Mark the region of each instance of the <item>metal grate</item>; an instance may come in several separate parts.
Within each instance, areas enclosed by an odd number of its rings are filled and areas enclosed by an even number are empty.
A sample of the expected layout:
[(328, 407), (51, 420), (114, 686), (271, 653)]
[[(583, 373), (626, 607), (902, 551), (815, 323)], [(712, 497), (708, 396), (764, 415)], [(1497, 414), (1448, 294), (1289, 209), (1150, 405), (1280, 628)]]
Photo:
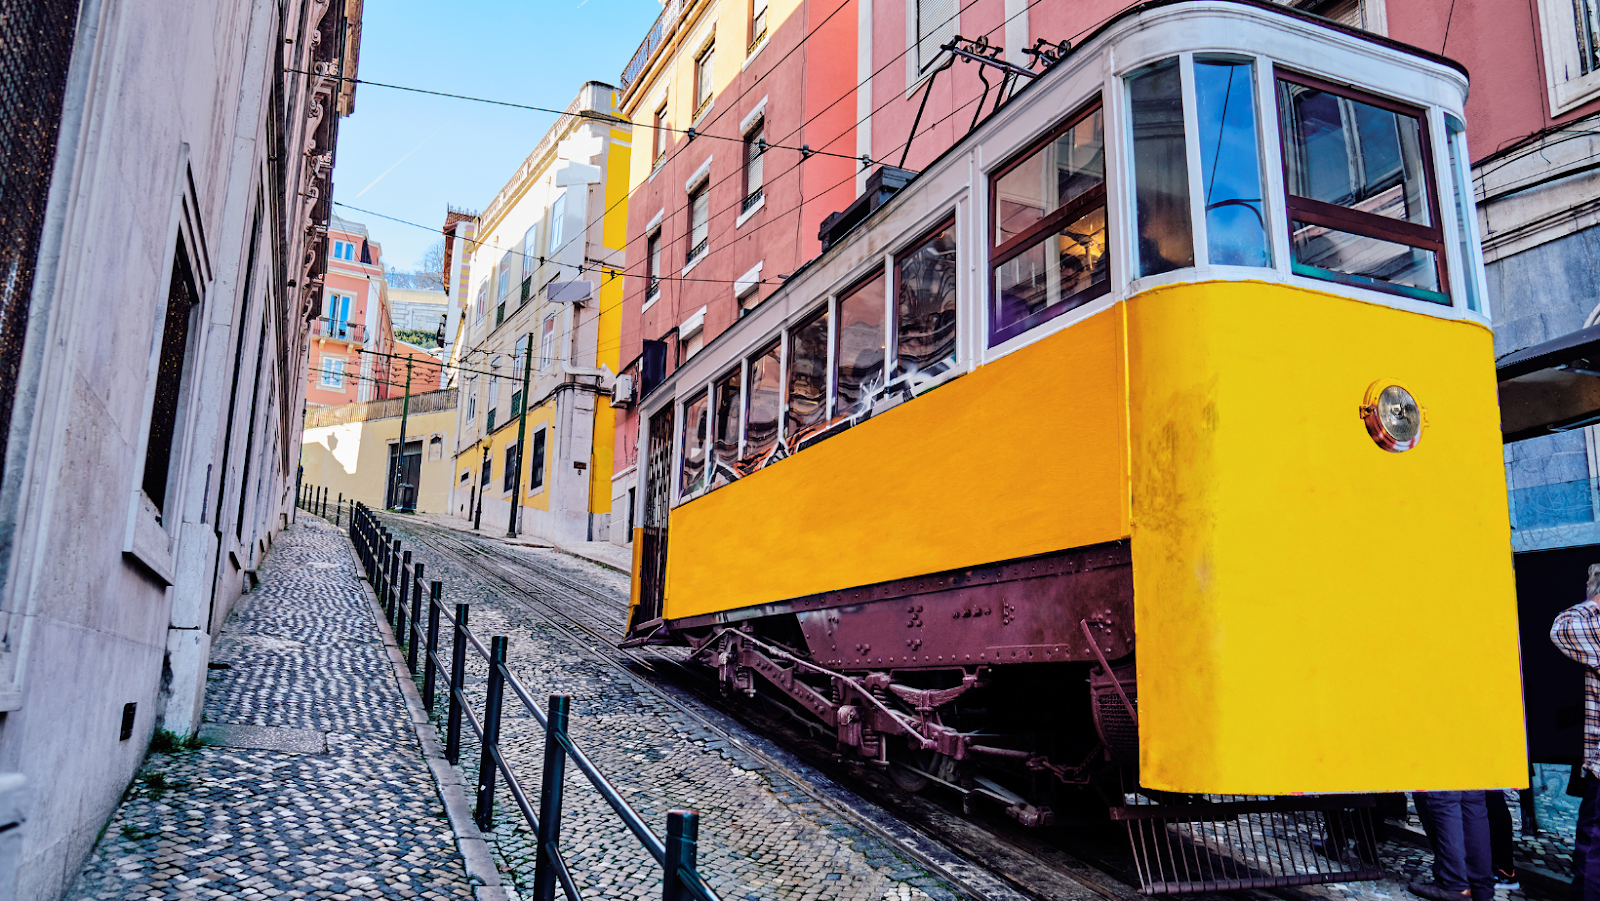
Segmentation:
[(1377, 800), (1372, 795), (1336, 795), (1283, 797), (1223, 795), (1176, 795), (1143, 790), (1125, 795), (1125, 805), (1112, 809), (1112, 818), (1126, 822), (1141, 885), (1145, 894), (1171, 894), (1281, 887), (1383, 878), (1372, 814)]
[(4, 457), (29, 315), (29, 307), (53, 166), (78, 11), (78, 0), (0, 0), (0, 87), (0, 186), (0, 326), (0, 462)]

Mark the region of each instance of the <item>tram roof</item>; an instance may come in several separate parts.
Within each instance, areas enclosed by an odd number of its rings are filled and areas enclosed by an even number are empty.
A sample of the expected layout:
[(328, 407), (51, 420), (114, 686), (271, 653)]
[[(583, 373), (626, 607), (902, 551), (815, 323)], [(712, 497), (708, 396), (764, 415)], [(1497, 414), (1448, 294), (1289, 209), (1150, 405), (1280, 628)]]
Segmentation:
[(1497, 367), (1503, 441), (1509, 443), (1569, 430), (1600, 422), (1600, 325), (1595, 325), (1510, 354), (1498, 360)]

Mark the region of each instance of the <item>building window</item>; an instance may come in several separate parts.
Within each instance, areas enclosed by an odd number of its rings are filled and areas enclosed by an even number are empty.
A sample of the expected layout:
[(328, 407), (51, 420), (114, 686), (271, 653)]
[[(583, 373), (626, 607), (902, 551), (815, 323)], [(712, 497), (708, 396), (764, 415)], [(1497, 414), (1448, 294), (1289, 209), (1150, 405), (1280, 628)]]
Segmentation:
[(550, 225), (547, 257), (556, 258), (563, 248), (563, 227), (565, 216), (564, 212), (566, 192), (562, 191), (551, 204), (549, 212), (549, 219)]
[(469, 421), (475, 421), (478, 399), (477, 395), (478, 389), (478, 377), (474, 376), (467, 379), (466, 389), (467, 405), (466, 416)]
[(355, 256), (355, 247), (352, 242), (340, 241), (335, 240), (332, 255), (335, 259), (348, 260), (354, 260)]
[(348, 322), (352, 297), (335, 293), (330, 293), (326, 305), (325, 328), (324, 332), (327, 336), (341, 339), (348, 339), (350, 331)]
[(897, 355), (893, 381), (909, 381), (912, 387), (942, 374), (953, 366), (956, 360), (956, 282), (957, 272), (955, 222), (951, 219), (934, 229), (895, 259), (895, 292), (897, 315), (895, 334)]
[(165, 508), (174, 452), (179, 446), (179, 416), (186, 379), (188, 351), (187, 345), (194, 311), (199, 299), (186, 249), (180, 237), (175, 256), (166, 307), (146, 449), (142, 488), (159, 515)]
[(741, 212), (748, 212), (763, 199), (763, 166), (764, 154), (767, 148), (764, 138), (764, 119), (760, 119), (744, 136), (744, 198), (742, 203)]
[(1539, 5), (1551, 114), (1559, 115), (1600, 95), (1600, 0), (1540, 0)]
[(508, 301), (511, 295), (511, 267), (513, 256), (510, 252), (501, 257), (497, 268), (496, 293), (497, 299), (495, 325), (500, 325), (504, 320)]
[(1442, 232), (1435, 210), (1431, 154), (1421, 109), (1300, 75), (1280, 73), (1277, 85), (1291, 232), (1291, 259), (1296, 274), (1394, 293), (1448, 305), (1449, 301)]
[(344, 376), (346, 361), (342, 358), (325, 357), (321, 358), (320, 387), (344, 391)]
[(517, 445), (513, 444), (507, 447), (505, 451), (505, 461), (503, 473), (503, 491), (508, 492), (514, 491), (519, 477), (520, 467), (520, 460), (518, 454), (519, 449)]
[(661, 249), (662, 242), (661, 232), (658, 228), (647, 237), (646, 290), (645, 294), (647, 303), (657, 297), (660, 291)]
[(942, 52), (941, 47), (955, 37), (958, 31), (960, 6), (957, 0), (911, 0), (915, 4), (914, 19), (916, 30), (916, 60), (919, 72), (926, 71)]
[(667, 103), (664, 99), (654, 114), (653, 121), (652, 150), (652, 168), (658, 167), (665, 160), (667, 145), (667, 116), (668, 108)]
[(751, 0), (750, 34), (749, 49), (752, 53), (760, 43), (767, 37), (767, 10), (768, 0)]
[(714, 42), (709, 44), (695, 60), (695, 112), (693, 118), (697, 120), (711, 102), (714, 84), (714, 51), (715, 47)]
[(545, 370), (553, 363), (555, 351), (557, 313), (552, 312), (545, 317), (541, 326), (539, 352), (540, 369)]
[(530, 494), (542, 489), (545, 483), (546, 455), (546, 430), (542, 428), (534, 433), (531, 440), (531, 446), (529, 458), (530, 469), (529, 474)]
[(1066, 120), (1046, 138), (1000, 168), (991, 184), (993, 230), (991, 258), (993, 273), (989, 336), (991, 347), (1109, 291), (1103, 110), (1096, 105)]
[(476, 317), (478, 321), (484, 320), (487, 314), (488, 306), (488, 292), (489, 284), (487, 280), (480, 284), (477, 294), (476, 301)]
[(689, 249), (686, 264), (695, 262), (708, 251), (709, 180), (706, 180), (690, 192), (688, 200), (689, 214)]

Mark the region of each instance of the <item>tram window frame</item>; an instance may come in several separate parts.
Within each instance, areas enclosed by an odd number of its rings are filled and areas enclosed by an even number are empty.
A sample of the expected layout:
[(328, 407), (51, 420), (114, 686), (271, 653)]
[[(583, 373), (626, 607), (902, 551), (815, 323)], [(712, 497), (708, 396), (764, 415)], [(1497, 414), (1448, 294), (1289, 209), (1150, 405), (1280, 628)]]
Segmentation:
[[(1443, 223), (1446, 213), (1440, 194), (1434, 156), (1433, 124), (1427, 108), (1274, 64), (1271, 75), (1279, 135), (1279, 156), (1289, 242), (1288, 266), (1295, 275), (1371, 290), (1447, 307), (1455, 306), (1449, 271), (1449, 251)], [(1284, 82), (1360, 103), (1415, 120), (1418, 126), (1418, 156), (1423, 170), (1422, 191), (1431, 224), (1425, 225), (1292, 194), (1290, 160), (1291, 135), (1282, 86)], [(1296, 221), (1359, 237), (1433, 252), (1438, 291), (1383, 281), (1377, 278), (1325, 269), (1300, 262), (1294, 239)]]
[[(678, 415), (680, 420), (679, 434), (677, 438), (677, 492), (680, 500), (687, 500), (705, 493), (708, 484), (711, 444), (714, 431), (711, 422), (713, 411), (710, 385), (702, 385), (695, 391), (685, 395), (679, 403)], [(702, 405), (699, 415), (699, 419), (704, 428), (699, 441), (702, 454), (699, 473), (693, 485), (689, 481), (688, 458), (690, 443), (690, 430), (698, 425), (691, 417), (691, 411), (697, 404)]]
[[(708, 491), (726, 485), (732, 480), (717, 481), (717, 467), (722, 465), (737, 478), (738, 469), (743, 453), (743, 434), (746, 378), (746, 361), (741, 359), (710, 381), (709, 386), (711, 393), (710, 449), (708, 461), (711, 468), (708, 478)], [(732, 456), (724, 460), (718, 445), (724, 421), (722, 401), (724, 396), (723, 389), (730, 381), (734, 381), (733, 408), (728, 419), (734, 421), (732, 432)]]
[[(915, 237), (901, 245), (893, 254), (889, 269), (891, 281), (887, 305), (886, 328), (891, 329), (886, 344), (886, 372), (889, 386), (899, 384), (919, 393), (961, 371), (961, 310), (960, 239), (958, 218), (953, 211), (932, 226), (915, 233)], [(954, 297), (952, 308), (952, 337), (950, 354), (928, 367), (935, 370), (929, 375), (922, 375), (930, 370), (920, 369), (913, 373), (903, 369), (901, 348), (902, 330), (899, 297), (903, 277), (902, 270), (904, 263), (927, 247), (937, 236), (948, 230), (953, 232), (952, 243), (954, 278), (951, 286)], [(946, 367), (940, 371), (935, 368), (941, 365)], [(914, 375), (922, 378), (913, 381)], [(887, 355), (890, 347), (893, 355)]]
[[(1046, 133), (1010, 157), (989, 175), (989, 220), (987, 224), (989, 254), (988, 303), (985, 308), (988, 331), (988, 346), (992, 348), (1109, 293), (1112, 288), (1111, 261), (1114, 224), (1111, 220), (1108, 182), (1111, 176), (1106, 149), (1108, 132), (1111, 122), (1101, 96), (1096, 95), (1060, 121)], [(1097, 206), (1105, 220), (1103, 230), (1106, 245), (1100, 254), (1105, 277), (1085, 288), (1010, 323), (1002, 324), (995, 308), (999, 292), (998, 280), (1002, 266), (1035, 248), (1043, 246), (1065, 226), (1076, 223), (1094, 212)], [(1000, 184), (1006, 175), (1020, 167), (1097, 112), (1101, 115), (1101, 161), (1103, 170), (1100, 184), (1045, 213), (1035, 222), (1003, 243), (998, 241)]]
[(887, 267), (879, 264), (837, 293), (831, 301), (834, 320), (832, 327), (829, 400), (831, 422), (837, 423), (864, 414), (870, 415), (873, 404), (869, 402), (863, 407), (861, 393), (864, 387), (873, 383), (866, 375), (856, 387), (857, 393), (855, 408), (850, 412), (843, 411), (840, 397), (842, 348), (844, 334), (842, 317), (845, 304), (873, 287), (873, 282), (878, 282), (878, 294), (875, 305), (879, 313), (878, 331), (881, 357), (877, 365), (878, 375), (873, 393), (865, 399), (870, 401), (884, 392), (888, 374), (891, 301), (889, 293), (891, 282)]
[[(782, 444), (784, 419), (786, 414), (784, 391), (786, 372), (785, 361), (784, 332), (762, 343), (752, 352), (747, 354), (742, 362), (744, 367), (744, 382), (741, 412), (739, 473), (744, 476), (765, 466), (764, 458), (769, 456)], [(770, 446), (763, 450), (761, 458), (752, 458), (749, 433), (750, 427), (750, 413), (756, 399), (754, 379), (755, 362), (766, 357), (774, 352), (777, 363), (775, 431)]]
[[(789, 452), (798, 451), (801, 442), (826, 432), (830, 424), (833, 343), (832, 339), (833, 313), (831, 301), (824, 301), (795, 319), (793, 325), (787, 326), (783, 367), (782, 440)], [(816, 421), (796, 429), (794, 403), (794, 390), (797, 373), (796, 358), (797, 337), (806, 329), (816, 326), (818, 319), (822, 320), (823, 329), (820, 366), (820, 411), (813, 411)]]

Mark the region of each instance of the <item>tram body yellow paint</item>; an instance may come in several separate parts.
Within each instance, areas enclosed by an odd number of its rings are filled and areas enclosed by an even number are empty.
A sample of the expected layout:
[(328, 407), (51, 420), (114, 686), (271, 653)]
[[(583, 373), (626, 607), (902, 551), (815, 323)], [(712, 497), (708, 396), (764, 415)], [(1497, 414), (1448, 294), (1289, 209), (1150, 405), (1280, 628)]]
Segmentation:
[[(1527, 785), (1514, 586), (1491, 333), (1479, 324), (1439, 319), (1278, 284), (1211, 283), (1154, 290), (1128, 300), (1134, 578), (1143, 785), (1180, 791), (1258, 794), (1512, 787)], [(1382, 378), (1403, 383), (1426, 410), (1419, 446), (1402, 453), (1385, 452), (1368, 435), (1357, 411), (1370, 384)]]

